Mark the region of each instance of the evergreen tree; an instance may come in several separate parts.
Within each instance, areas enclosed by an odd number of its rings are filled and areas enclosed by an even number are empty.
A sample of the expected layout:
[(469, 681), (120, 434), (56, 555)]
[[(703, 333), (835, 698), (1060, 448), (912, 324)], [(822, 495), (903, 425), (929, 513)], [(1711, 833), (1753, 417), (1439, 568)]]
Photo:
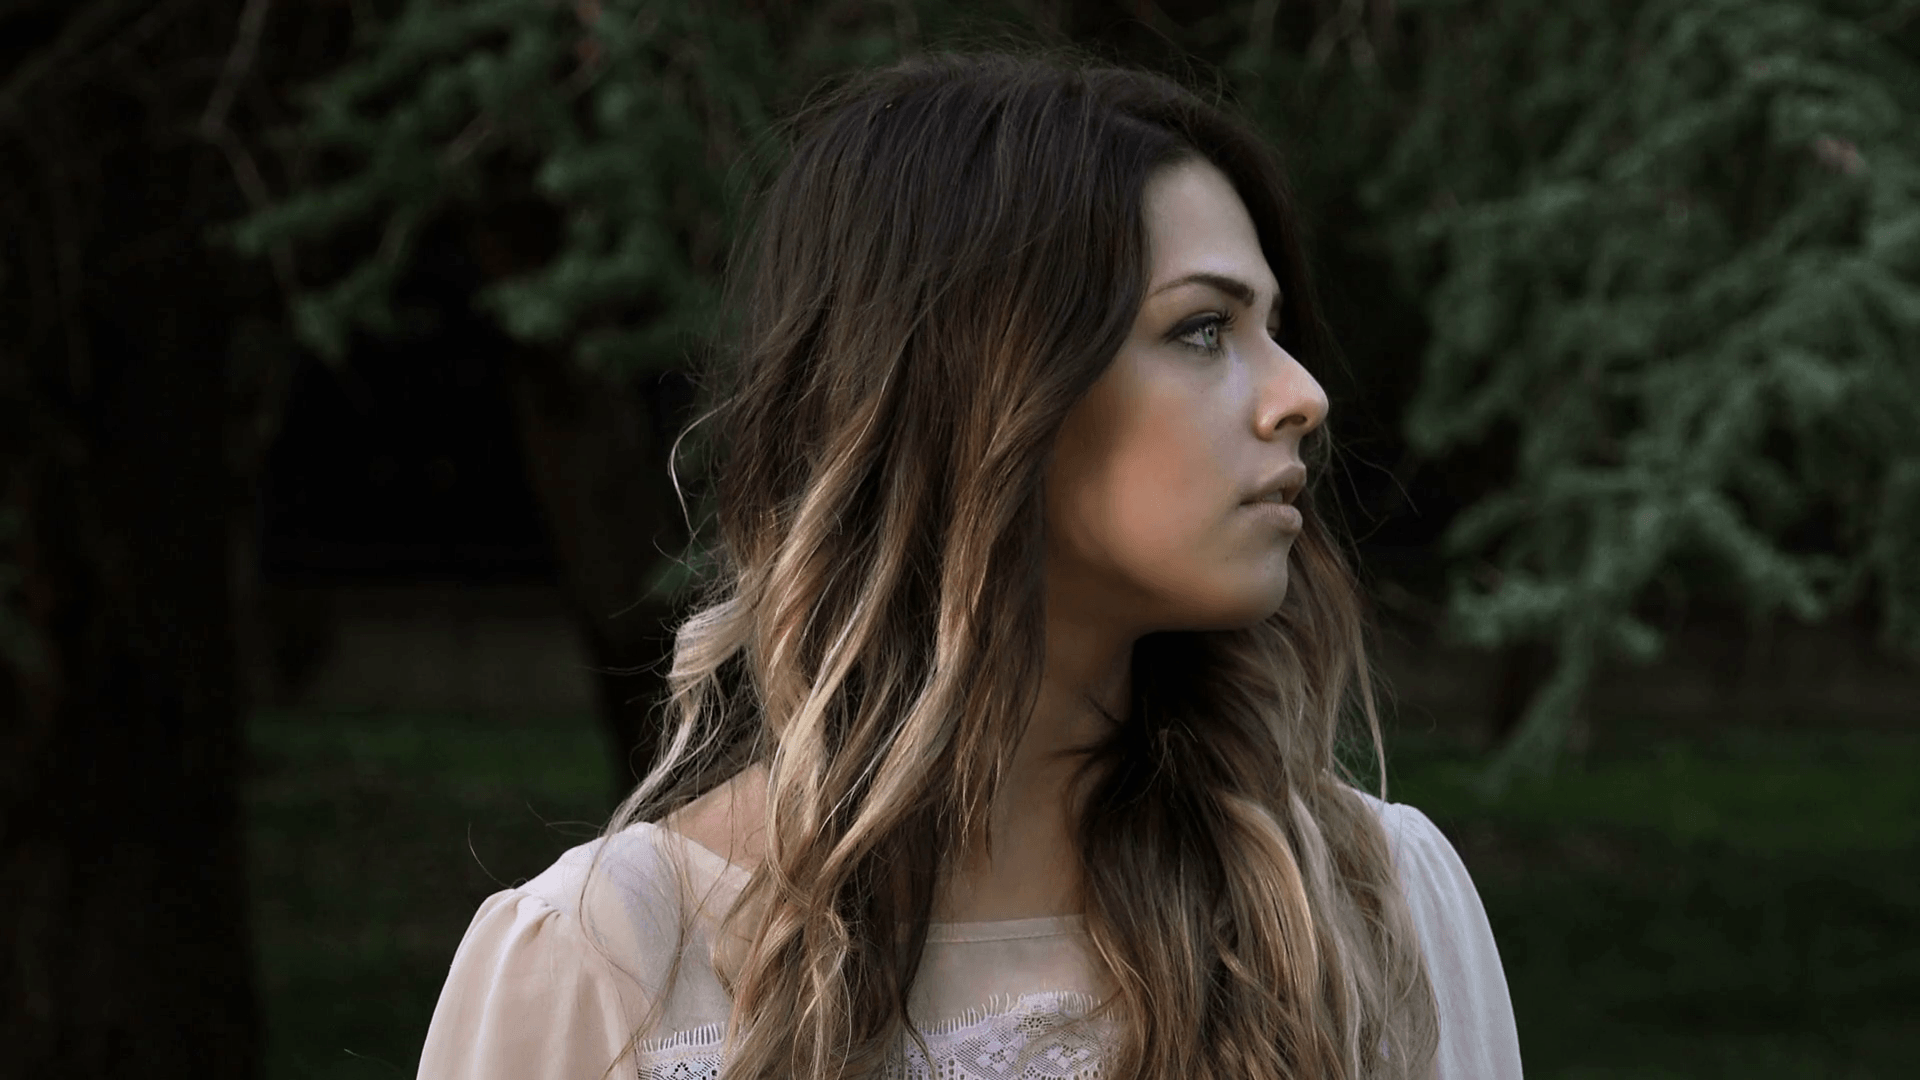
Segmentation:
[(1465, 638), (1486, 646), (1534, 638), (1554, 645), (1558, 663), (1488, 778), (1497, 786), (1519, 766), (1544, 766), (1559, 743), (1569, 712), (1605, 655), (1650, 659), (1663, 645), (1647, 614), (1656, 593), (1672, 586), (1738, 597), (1758, 618), (1780, 610), (1812, 622), (1863, 600), (1878, 605), (1887, 647), (1920, 655), (1920, 124), (1920, 6), (1786, 0), (1656, 0), (1594, 6), (1506, 0), (1480, 5), (1406, 5), (1413, 62), (1401, 100), (1415, 104), (1364, 195), (1387, 229), (1407, 286), (1424, 297), (1431, 330), (1420, 384), (1405, 423), (1410, 443), (1431, 455), (1502, 435), (1514, 441), (1512, 476), (1452, 523), (1445, 547), (1456, 568), (1452, 612)]

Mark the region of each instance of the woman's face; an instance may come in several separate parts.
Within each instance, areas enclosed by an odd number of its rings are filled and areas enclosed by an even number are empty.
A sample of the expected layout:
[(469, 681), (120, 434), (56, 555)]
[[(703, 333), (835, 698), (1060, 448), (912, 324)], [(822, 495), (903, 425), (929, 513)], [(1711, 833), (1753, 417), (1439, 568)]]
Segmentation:
[(1288, 584), (1288, 557), (1300, 520), (1293, 509), (1250, 502), (1263, 487), (1284, 478), (1289, 500), (1304, 478), (1299, 442), (1326, 417), (1329, 402), (1314, 377), (1277, 343), (1281, 303), (1249, 213), (1228, 179), (1211, 163), (1191, 162), (1161, 170), (1145, 189), (1145, 213), (1150, 241), (1148, 292), (1130, 335), (1111, 364), (1066, 419), (1046, 483), (1049, 611), (1084, 625), (1135, 635), (1162, 630), (1229, 629), (1254, 624), (1280, 607)]

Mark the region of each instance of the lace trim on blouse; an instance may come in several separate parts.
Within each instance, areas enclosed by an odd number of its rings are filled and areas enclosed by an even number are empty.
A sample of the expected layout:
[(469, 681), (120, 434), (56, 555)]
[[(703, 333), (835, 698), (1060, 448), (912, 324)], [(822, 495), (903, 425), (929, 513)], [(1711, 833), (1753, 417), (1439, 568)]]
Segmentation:
[[(887, 1080), (1097, 1080), (1102, 1076), (1101, 1061), (1112, 1044), (1113, 1027), (1106, 1019), (1081, 1023), (1097, 1003), (1091, 995), (1068, 990), (990, 997), (985, 1005), (921, 1030), (934, 1059), (930, 1062), (910, 1037), (902, 1036), (900, 1053), (884, 1068)], [(724, 1023), (713, 1023), (639, 1045), (637, 1074), (640, 1080), (715, 1080), (720, 1073)]]

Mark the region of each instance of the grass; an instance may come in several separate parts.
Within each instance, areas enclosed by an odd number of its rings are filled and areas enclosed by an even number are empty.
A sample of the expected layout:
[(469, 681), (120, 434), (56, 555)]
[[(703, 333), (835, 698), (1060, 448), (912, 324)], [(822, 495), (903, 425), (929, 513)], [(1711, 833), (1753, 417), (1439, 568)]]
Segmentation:
[[(1709, 738), (1650, 738), (1576, 763), (1544, 784), (1519, 786), (1490, 806), (1472, 792), (1473, 758), (1441, 738), (1395, 735), (1389, 759), (1390, 798), (1422, 808), (1448, 833), (1475, 879), (1502, 953), (1529, 1077), (1584, 1080), (1620, 1077), (1890, 1077), (1909, 1074), (1920, 1031), (1920, 736), (1729, 731)], [(587, 718), (514, 721), (415, 716), (264, 713), (249, 726), (254, 769), (247, 792), (256, 938), (269, 1026), (268, 1076), (275, 1080), (414, 1077), (418, 1050), (454, 949), (481, 899), (544, 870), (560, 852), (591, 837), (610, 804), (600, 735)]]
[(1887, 1077), (1910, 1075), (1912, 1047), (1920, 1044), (1920, 770), (1920, 739), (1907, 735), (1729, 732), (1711, 740), (1648, 742), (1641, 751), (1592, 760), (1484, 806), (1471, 787), (1476, 765), (1457, 748), (1403, 744), (1389, 769), (1390, 797), (1423, 808), (1449, 835), (1475, 879), (1500, 946), (1530, 1077)]
[(278, 1080), (415, 1077), (418, 1052), (455, 947), (484, 897), (536, 875), (569, 847), (592, 838), (608, 810), (606, 761), (597, 732), (587, 719), (511, 722), (421, 716), (259, 714), (249, 727), (252, 770), (247, 801), (257, 954), (268, 1023), (267, 1077)]

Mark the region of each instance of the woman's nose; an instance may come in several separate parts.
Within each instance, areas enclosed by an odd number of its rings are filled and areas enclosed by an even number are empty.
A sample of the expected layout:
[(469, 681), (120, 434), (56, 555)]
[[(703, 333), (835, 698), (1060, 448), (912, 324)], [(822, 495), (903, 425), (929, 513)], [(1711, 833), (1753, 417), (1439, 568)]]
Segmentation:
[(1263, 387), (1264, 395), (1261, 404), (1261, 430), (1264, 437), (1284, 433), (1300, 439), (1324, 422), (1329, 409), (1329, 401), (1321, 385), (1291, 354), (1276, 344), (1281, 361)]

